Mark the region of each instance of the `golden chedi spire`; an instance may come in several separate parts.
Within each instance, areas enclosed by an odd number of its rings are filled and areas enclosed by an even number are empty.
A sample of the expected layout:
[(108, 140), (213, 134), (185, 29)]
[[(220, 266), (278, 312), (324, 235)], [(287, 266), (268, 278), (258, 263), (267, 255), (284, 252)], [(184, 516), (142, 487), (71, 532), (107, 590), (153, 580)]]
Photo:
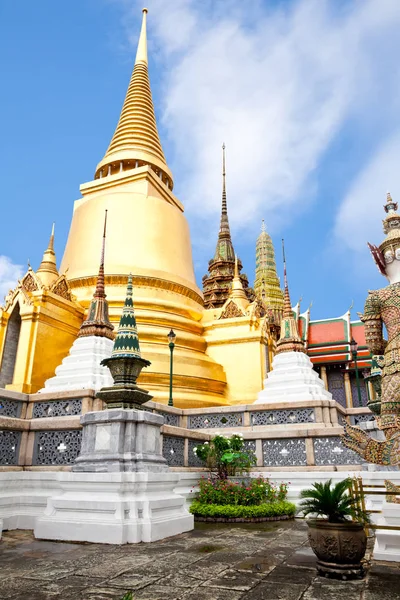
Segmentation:
[(82, 324), (78, 333), (78, 337), (96, 336), (103, 337), (113, 340), (114, 338), (113, 332), (114, 328), (109, 319), (108, 308), (105, 291), (105, 275), (104, 271), (105, 249), (106, 236), (107, 216), (107, 209), (105, 215), (100, 265), (94, 294), (90, 304), (87, 317)]
[(234, 276), (232, 282), (232, 287), (229, 296), (230, 299), (234, 299), (236, 303), (243, 309), (246, 309), (250, 303), (243, 287), (242, 281), (239, 274), (238, 260), (237, 255), (235, 255)]
[(103, 159), (96, 168), (95, 178), (103, 177), (139, 167), (145, 165), (150, 165), (164, 183), (172, 190), (173, 182), (172, 174), (168, 168), (158, 133), (152, 98), (148, 69), (147, 46), (146, 17), (148, 11), (144, 7), (141, 31), (137, 49), (135, 64), (118, 123), (110, 144)]
[[(222, 199), (220, 225), (217, 243), (214, 258), (209, 261), (209, 273), (203, 276), (203, 288), (205, 308), (218, 308), (223, 306), (229, 295), (234, 277), (235, 263), (235, 254), (231, 237), (228, 217), (226, 187), (225, 150), (225, 143), (222, 147), (223, 154), (222, 167)], [(248, 278), (244, 273), (240, 273), (242, 266), (240, 259), (237, 259), (238, 276), (240, 279), (246, 296), (251, 302), (254, 297), (254, 293), (248, 284)]]
[(280, 337), (277, 343), (276, 353), (287, 352), (306, 352), (304, 344), (299, 335), (297, 323), (292, 310), (288, 285), (286, 266), (286, 261), (284, 247), (284, 241), (282, 238), (282, 245), (284, 269), (284, 303), (283, 316), (281, 322), (281, 326)]
[(254, 287), (254, 291), (257, 297), (264, 302), (268, 308), (283, 310), (284, 299), (276, 269), (275, 254), (272, 240), (266, 229), (264, 220), (263, 220), (260, 234), (256, 243), (256, 273)]
[(59, 275), (56, 264), (56, 256), (54, 250), (54, 228), (55, 226), (53, 222), (51, 234), (48, 246), (43, 255), (43, 257), (40, 265), (36, 272), (44, 286), (49, 287), (58, 279)]

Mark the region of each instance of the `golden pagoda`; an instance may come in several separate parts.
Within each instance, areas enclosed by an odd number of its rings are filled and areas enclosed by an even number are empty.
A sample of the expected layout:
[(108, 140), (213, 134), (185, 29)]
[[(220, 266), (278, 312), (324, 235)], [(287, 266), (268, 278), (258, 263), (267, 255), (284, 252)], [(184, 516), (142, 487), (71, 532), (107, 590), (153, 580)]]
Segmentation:
[[(233, 249), (227, 211), (224, 153), (221, 223), (216, 253), (208, 274), (218, 288), (217, 299), (209, 295), (205, 285), (206, 305), (195, 280), (189, 229), (182, 204), (173, 194), (173, 176), (167, 164), (158, 133), (148, 74), (146, 20), (148, 10), (144, 9), (135, 64), (117, 126), (106, 153), (95, 169), (94, 179), (80, 186), (82, 197), (75, 202), (69, 234), (61, 264), (58, 270), (53, 246), (54, 229), (37, 273), (30, 267), (15, 289), (10, 291), (0, 312), (0, 387), (34, 394), (51, 378), (79, 336), (92, 331), (93, 294), (103, 302), (106, 285), (110, 324), (118, 324), (125, 299), (127, 276), (132, 273), (136, 320), (143, 353), (152, 366), (141, 374), (139, 383), (150, 391), (156, 402), (167, 403), (169, 388), (169, 349), (167, 335), (172, 328), (176, 334), (173, 378), (175, 406), (184, 408), (215, 406), (253, 402), (271, 365), (277, 331), (262, 297), (256, 299)], [(100, 249), (98, 231), (103, 230), (104, 211), (107, 211), (107, 253), (102, 258), (99, 289), (98, 260)]]
[[(31, 336), (19, 340), (15, 368), (10, 367), (5, 382), (7, 386), (18, 391), (34, 392), (41, 388), (45, 379), (53, 376), (55, 369), (69, 350), (89, 307), (97, 281), (99, 246), (98, 231), (102, 229), (104, 211), (107, 210), (107, 252), (104, 268), (111, 323), (118, 323), (124, 301), (127, 275), (132, 271), (138, 327), (144, 352), (153, 365), (141, 377), (141, 381), (160, 402), (167, 401), (169, 380), (169, 351), (167, 335), (172, 327), (177, 335), (174, 357), (174, 401), (177, 406), (226, 405), (226, 377), (222, 367), (207, 355), (202, 324), (203, 298), (195, 280), (189, 229), (182, 204), (173, 194), (173, 176), (166, 162), (157, 129), (148, 72), (146, 21), (147, 10), (144, 8), (135, 64), (117, 126), (107, 151), (95, 170), (94, 180), (82, 185), (80, 189), (82, 197), (75, 202), (69, 234), (60, 268), (60, 273), (67, 273), (67, 285), (74, 308), (54, 330), (50, 328), (40, 341)], [(56, 276), (54, 252), (50, 244), (37, 274), (27, 274), (33, 281), (30, 289), (47, 287)], [(0, 331), (0, 361), (4, 351), (2, 341), (7, 330), (8, 304), (1, 316), (3, 326)], [(27, 370), (21, 344), (36, 356), (37, 360)], [(46, 353), (46, 362), (39, 359)], [(26, 277), (21, 286), (26, 289)], [(76, 311), (81, 319), (76, 322)], [(25, 324), (22, 319), (21, 334)]]

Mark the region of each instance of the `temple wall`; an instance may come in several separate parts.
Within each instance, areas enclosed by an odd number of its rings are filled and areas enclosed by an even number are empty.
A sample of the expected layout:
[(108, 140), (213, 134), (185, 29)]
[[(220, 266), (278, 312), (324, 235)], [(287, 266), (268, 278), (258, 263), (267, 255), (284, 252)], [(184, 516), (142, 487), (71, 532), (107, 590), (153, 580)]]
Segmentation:
[[(241, 432), (248, 448), (255, 450), (259, 472), (271, 472), (327, 470), (359, 470), (363, 462), (358, 455), (343, 446), (340, 439), (345, 419), (356, 425), (374, 419), (368, 408), (345, 409), (334, 401), (298, 401), (295, 407), (289, 407), (284, 403), (232, 406), (198, 409), (179, 409), (152, 402), (146, 403), (146, 408), (163, 415), (166, 423), (162, 426), (163, 442), (163, 453), (170, 467), (175, 470), (194, 471), (205, 471), (193, 451), (197, 444), (211, 439), (216, 432)], [(90, 411), (103, 409), (101, 401), (94, 398), (94, 392), (90, 390), (49, 394), (22, 394), (1, 390), (0, 395), (0, 470), (70, 470), (80, 450), (81, 438), (80, 416)]]

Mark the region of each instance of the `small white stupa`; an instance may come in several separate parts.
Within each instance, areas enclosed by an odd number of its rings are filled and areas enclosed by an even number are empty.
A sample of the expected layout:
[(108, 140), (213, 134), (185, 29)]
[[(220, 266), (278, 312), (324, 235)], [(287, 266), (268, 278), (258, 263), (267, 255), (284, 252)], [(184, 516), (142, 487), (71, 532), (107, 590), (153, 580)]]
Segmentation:
[(286, 402), (293, 406), (297, 401), (312, 400), (332, 400), (332, 394), (326, 390), (323, 382), (314, 369), (310, 359), (307, 355), (304, 344), (299, 335), (297, 324), (291, 305), (287, 280), (285, 255), (284, 258), (284, 309), (281, 324), (280, 338), (277, 343), (277, 350), (272, 363), (272, 368), (264, 382), (264, 389), (259, 393), (255, 404)]
[(108, 307), (105, 291), (104, 263), (107, 212), (106, 210), (99, 272), (95, 291), (89, 308), (87, 317), (82, 324), (77, 337), (72, 346), (68, 355), (56, 369), (55, 376), (47, 380), (39, 393), (46, 393), (87, 389), (99, 390), (103, 387), (112, 386), (113, 382), (109, 369), (100, 364), (102, 360), (111, 356), (113, 345), (113, 325), (109, 322)]

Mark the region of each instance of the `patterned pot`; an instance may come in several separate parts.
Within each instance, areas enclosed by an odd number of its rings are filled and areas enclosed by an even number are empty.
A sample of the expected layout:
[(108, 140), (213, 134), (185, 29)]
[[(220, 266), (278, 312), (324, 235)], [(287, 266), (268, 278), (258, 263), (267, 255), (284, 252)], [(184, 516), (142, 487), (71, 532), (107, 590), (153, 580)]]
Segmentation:
[(103, 360), (101, 364), (108, 367), (114, 380), (114, 384), (136, 384), (137, 379), (142, 371), (143, 367), (150, 365), (150, 362), (142, 358), (129, 356), (127, 357), (112, 357)]
[(364, 527), (361, 523), (352, 522), (340, 523), (331, 523), (323, 519), (307, 520), (309, 529), (308, 536), (311, 547), (317, 557), (317, 568), (320, 573), (326, 575), (338, 575), (345, 579), (351, 576), (361, 577), (364, 576), (364, 570), (361, 562), (365, 555), (367, 543), (367, 538)]

